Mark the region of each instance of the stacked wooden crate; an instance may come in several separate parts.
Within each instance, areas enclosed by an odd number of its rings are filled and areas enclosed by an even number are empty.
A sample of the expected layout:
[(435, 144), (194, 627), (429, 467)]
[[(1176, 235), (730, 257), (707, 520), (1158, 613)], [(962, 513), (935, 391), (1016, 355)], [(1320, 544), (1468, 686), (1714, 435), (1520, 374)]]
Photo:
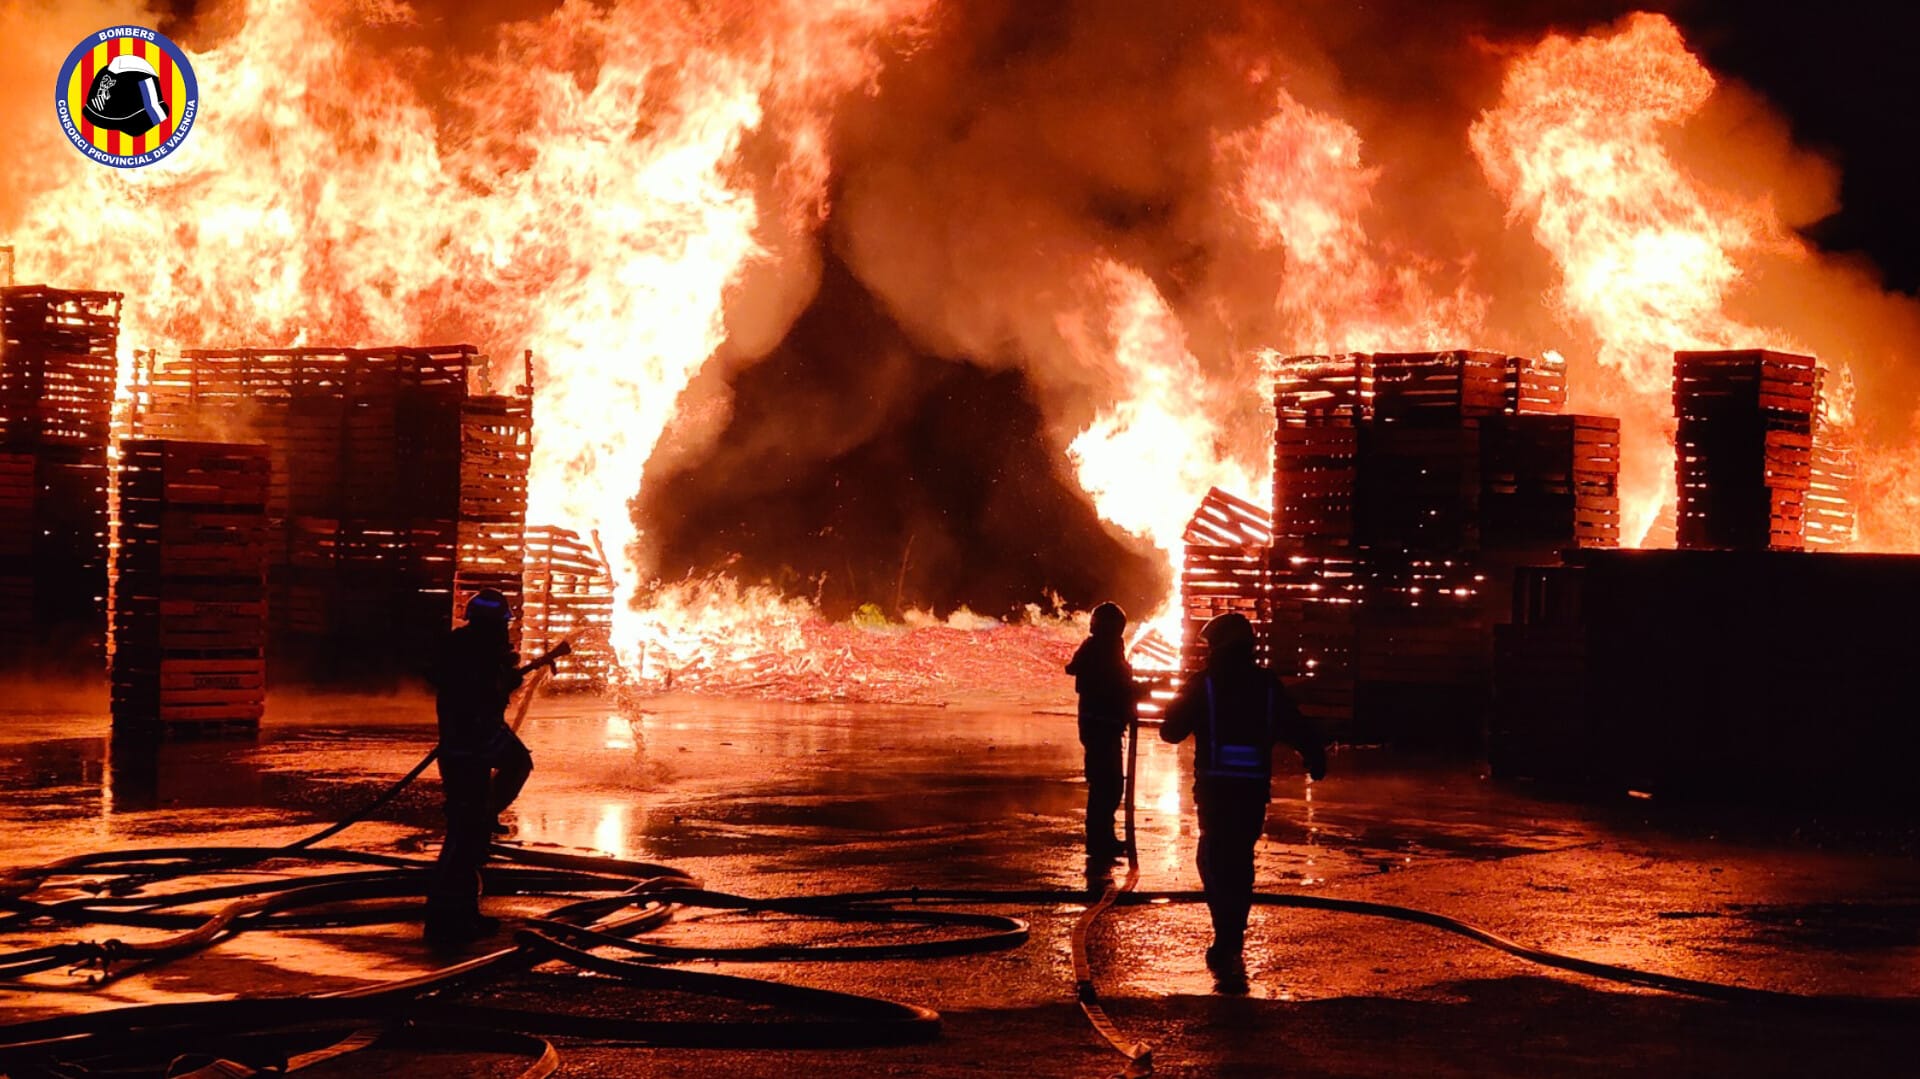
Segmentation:
[(1490, 418), (1483, 430), (1482, 490), (1483, 542), (1489, 549), (1518, 550), (1542, 556), (1568, 546), (1618, 546), (1620, 527), (1618, 480), (1620, 457), (1620, 424), (1617, 418), (1576, 415), (1515, 415)]
[(1805, 542), (1808, 549), (1845, 550), (1854, 543), (1857, 518), (1855, 504), (1857, 467), (1855, 435), (1852, 425), (1837, 421), (1828, 405), (1829, 371), (1821, 368), (1816, 386), (1822, 402), (1814, 418), (1810, 470), (1805, 509)]
[(1560, 548), (1617, 543), (1618, 423), (1609, 419), (1555, 415), (1566, 399), (1562, 361), (1460, 351), (1301, 358), (1276, 367), (1275, 539), (1271, 564), (1273, 661), (1308, 711), (1353, 737), (1456, 743), (1477, 737), (1492, 661), (1492, 628), (1506, 604), (1513, 566), (1557, 558)]
[(1359, 736), (1403, 743), (1457, 744), (1471, 742), (1490, 661), (1489, 589), (1479, 558), (1482, 542), (1483, 438), (1486, 426), (1517, 406), (1522, 395), (1515, 361), (1504, 354), (1459, 349), (1451, 352), (1377, 355), (1374, 359), (1375, 415), (1362, 431), (1357, 524), (1361, 561), (1352, 666), (1355, 688), (1353, 715)]
[(1, 635), (20, 647), (8, 649), (0, 662), (97, 671), (104, 658), (109, 530), (108, 448), (114, 411), (120, 294), (18, 285), (0, 290), (0, 450), (10, 457), (0, 484), (15, 534), (4, 546), (16, 552), (0, 561)]
[(564, 640), (572, 642), (572, 653), (554, 666), (551, 685), (562, 690), (597, 690), (605, 687), (617, 664), (611, 639), (614, 591), (608, 568), (596, 549), (570, 530), (553, 526), (530, 526), (526, 529), (524, 615), (522, 622), (522, 648), (530, 654), (544, 653)]
[(1813, 421), (1817, 408), (1817, 368), (1813, 358), (1763, 350), (1676, 353), (1673, 396), (1677, 425), (1675, 442), (1678, 489), (1678, 541), (1681, 548), (1804, 549), (1806, 496), (1811, 481)]
[(1493, 695), (1488, 724), (1487, 756), (1496, 775), (1581, 782), (1617, 771), (1612, 757), (1620, 748), (1599, 739), (1590, 677), (1591, 666), (1587, 631), (1581, 620), (1581, 591), (1587, 579), (1580, 566), (1525, 567), (1517, 571), (1509, 623), (1496, 626)]
[(35, 457), (30, 453), (0, 452), (0, 656), (17, 657), (28, 655), (37, 639), (32, 617), (34, 596), (33, 557), (36, 540), (34, 524), (35, 484)]
[(296, 678), (385, 680), (421, 668), (468, 594), (487, 586), (517, 597), (531, 432), (530, 396), (473, 396), (468, 385), (479, 354), (469, 345), (418, 348), (243, 350), (193, 350), (156, 368), (140, 412), (140, 432), (177, 438), (244, 437), (267, 444), (274, 464), (267, 508), (274, 538), (269, 565), (272, 655), (277, 672)]
[(456, 525), (456, 552), (452, 580), (456, 612), (461, 610), (472, 595), (485, 587), (499, 590), (520, 608), (525, 570), (525, 538), (532, 437), (531, 397), (527, 395), (500, 395), (468, 398), (461, 411), (459, 504)]
[(267, 498), (270, 468), (266, 446), (135, 439), (121, 444), (119, 472), (119, 534), (114, 563), (112, 710), (116, 731), (184, 738), (254, 733), (264, 708), (266, 627)]
[(1342, 720), (1352, 715), (1354, 690), (1352, 660), (1357, 612), (1359, 564), (1357, 514), (1362, 431), (1373, 415), (1373, 357), (1366, 354), (1297, 357), (1278, 364), (1275, 374), (1274, 540), (1270, 561), (1269, 662), (1290, 681), (1302, 710), (1325, 721)]
[(1556, 353), (1549, 352), (1539, 357), (1511, 356), (1506, 358), (1505, 375), (1506, 412), (1510, 414), (1556, 414), (1564, 411), (1567, 399), (1565, 359)]
[(1826, 810), (1843, 803), (1882, 803), (1902, 813), (1912, 808), (1911, 760), (1920, 748), (1920, 735), (1906, 718), (1916, 689), (1909, 636), (1902, 632), (1902, 614), (1920, 604), (1920, 557), (1754, 550), (1594, 550), (1575, 553), (1565, 567), (1539, 572), (1517, 594), (1513, 626), (1502, 627), (1491, 759), (1498, 775), (1600, 786), (1614, 796), (1631, 789), (1661, 797), (1755, 800), (1773, 807), (1792, 801)]
[(1184, 627), (1181, 669), (1187, 676), (1204, 667), (1205, 653), (1199, 631), (1211, 619), (1231, 612), (1245, 615), (1255, 629), (1258, 657), (1265, 663), (1269, 647), (1270, 587), (1268, 576), (1268, 556), (1272, 541), (1270, 514), (1266, 508), (1214, 487), (1201, 503), (1184, 531), (1181, 588)]

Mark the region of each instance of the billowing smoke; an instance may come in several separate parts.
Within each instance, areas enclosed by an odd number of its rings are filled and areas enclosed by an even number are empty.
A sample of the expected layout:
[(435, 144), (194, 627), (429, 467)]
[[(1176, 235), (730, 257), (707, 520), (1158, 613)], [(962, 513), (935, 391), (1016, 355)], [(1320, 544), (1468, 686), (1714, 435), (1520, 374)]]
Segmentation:
[(150, 175), (110, 175), (62, 146), (51, 124), (20, 124), (19, 167), (0, 180), (0, 232), (19, 244), (23, 277), (128, 291), (130, 348), (470, 338), (503, 358), (532, 347), (541, 363), (537, 514), (602, 532), (627, 578), (728, 575), (845, 611), (858, 607), (1008, 610), (1055, 595), (1075, 607), (1112, 595), (1142, 607), (1162, 600), (1180, 524), (1210, 483), (1266, 500), (1268, 421), (1263, 363), (1275, 353), (1466, 346), (1567, 355), (1578, 409), (1623, 414), (1632, 432), (1626, 478), (1642, 529), (1668, 492), (1665, 367), (1674, 348), (1770, 344), (1807, 349), (1853, 373), (1867, 482), (1864, 543), (1920, 551), (1920, 485), (1911, 433), (1920, 313), (1863, 265), (1820, 255), (1795, 232), (1833, 210), (1838, 176), (1751, 92), (1706, 70), (1671, 23), (1610, 2), (1555, 6), (1556, 27), (1489, 2), (1331, 4), (849, 0), (722, 4), (257, 0), (201, 9), (11, 3), (0, 14), (18, 63), (1, 82), (12, 117), (33, 117), (66, 47), (101, 24), (157, 20), (196, 52), (207, 102), (188, 148)]

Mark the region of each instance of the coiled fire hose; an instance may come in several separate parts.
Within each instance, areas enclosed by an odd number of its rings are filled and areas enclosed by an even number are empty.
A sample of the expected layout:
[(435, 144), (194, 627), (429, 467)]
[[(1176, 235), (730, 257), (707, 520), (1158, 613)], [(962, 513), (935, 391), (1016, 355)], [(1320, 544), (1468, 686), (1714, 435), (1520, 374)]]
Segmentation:
[[(561, 1035), (660, 1047), (850, 1048), (900, 1044), (937, 1037), (940, 1017), (923, 1007), (872, 997), (659, 965), (696, 958), (727, 961), (871, 960), (948, 956), (1015, 947), (1028, 938), (1025, 922), (1000, 915), (919, 908), (921, 904), (960, 906), (1066, 905), (1086, 902), (1087, 892), (1061, 889), (894, 889), (760, 900), (710, 891), (682, 871), (649, 863), (497, 845), (484, 874), (487, 893), (553, 896), (572, 900), (519, 927), (513, 945), (423, 974), (336, 994), (142, 1005), (0, 1025), (0, 1070), (11, 1076), (84, 1074), (87, 1065), (120, 1067), (128, 1058), (176, 1061), (183, 1043), (270, 1061), (259, 1069), (208, 1053), (203, 1067), (167, 1073), (201, 1079), (293, 1071), (373, 1046), (422, 1051), (486, 1051), (532, 1057), (521, 1079), (540, 1079), (557, 1069), (559, 1057), (546, 1037)], [(0, 954), (0, 983), (13, 990), (83, 992), (250, 931), (416, 922), (432, 862), (369, 852), (312, 848), (389, 803), (432, 762), (432, 753), (361, 811), (283, 847), (192, 847), (89, 853), (0, 877), (0, 929), (100, 925), (171, 931), (159, 941), (67, 941)], [(1392, 919), (1446, 931), (1535, 964), (1611, 981), (1745, 1005), (1920, 1017), (1916, 1000), (1791, 994), (1643, 971), (1530, 948), (1449, 916), (1407, 907), (1305, 894), (1256, 893), (1256, 904)], [(460, 999), (555, 961), (637, 989), (694, 994), (811, 1014), (779, 1021), (695, 1021), (579, 1015)], [(702, 948), (657, 944), (638, 938), (687, 906), (880, 925), (917, 925), (936, 936), (883, 943)], [(1115, 908), (1205, 901), (1200, 891), (1140, 891), (1133, 809), (1137, 730), (1129, 730), (1125, 801), (1126, 877), (1117, 885), (1109, 877), (1072, 932), (1077, 998), (1097, 1032), (1125, 1058), (1126, 1076), (1150, 1072), (1151, 1050), (1124, 1034), (1099, 1002), (1086, 940), (1095, 919)], [(271, 861), (350, 867), (315, 874), (148, 893), (151, 884)], [(94, 878), (86, 898), (44, 902), (32, 898), (52, 879)], [(92, 972), (78, 983), (32, 980), (61, 968)], [(634, 955), (623, 960), (599, 954), (611, 948)], [(221, 903), (211, 914), (185, 909)]]

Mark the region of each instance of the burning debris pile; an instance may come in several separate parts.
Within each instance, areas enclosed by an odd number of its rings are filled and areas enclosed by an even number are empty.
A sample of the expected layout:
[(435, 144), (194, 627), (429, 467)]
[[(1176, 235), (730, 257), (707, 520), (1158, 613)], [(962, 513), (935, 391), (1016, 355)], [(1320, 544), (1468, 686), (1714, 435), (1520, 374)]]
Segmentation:
[[(1016, 482), (1005, 462), (1042, 457), (1110, 529), (1108, 554), (1065, 590), (1077, 608), (1145, 579), (1121, 557), (1186, 575), (1186, 547), (1257, 547), (1253, 533), (1182, 536), (1206, 491), (1275, 492), (1271, 599), (1275, 655), (1336, 713), (1485, 668), (1439, 625), (1498, 604), (1507, 566), (1563, 545), (1639, 544), (1674, 506), (1673, 351), (1754, 347), (1829, 356), (1828, 387), (1861, 379), (1861, 416), (1836, 406), (1814, 418), (1799, 510), (1806, 544), (1920, 550), (1920, 468), (1909, 428), (1913, 374), (1880, 358), (1914, 354), (1920, 311), (1796, 233), (1832, 208), (1834, 179), (1749, 92), (1715, 79), (1667, 17), (1642, 13), (1574, 34), (1516, 15), (1485, 26), (1399, 17), (1393, 5), (1277, 13), (1270, 5), (941, 4), (933, 0), (656, 6), (570, 2), (490, 23), (436, 5), (329, 3), (247, 6), (175, 27), (210, 94), (206, 119), (176, 155), (129, 176), (26, 143), (0, 189), (0, 221), (30, 277), (115, 288), (130, 297), (124, 343), (170, 357), (141, 401), (139, 434), (264, 440), (275, 458), (269, 583), (276, 651), (323, 671), (391, 661), (482, 583), (509, 590), (524, 568), (514, 521), (552, 523), (534, 576), (541, 638), (584, 626), (600, 656), (582, 655), (567, 679), (613, 666), (642, 683), (796, 695), (862, 691), (899, 661), (902, 695), (933, 677), (872, 633), (835, 644), (777, 554), (822, 528), (777, 512), (749, 515), (760, 565), (749, 575), (721, 544), (665, 566), (655, 493), (668, 474), (732, 483), (728, 469), (673, 471), (749, 442), (816, 479), (902, 421), (901, 353), (1004, 375), (1038, 418), (1021, 432), (1033, 455), (872, 456), (876, 470), (971, 494), (983, 517), (1026, 522), (1059, 485)], [(305, 349), (308, 342), (473, 340), (492, 355), (539, 354), (540, 439), (529, 442), (529, 397), (468, 392), (474, 349)], [(730, 429), (744, 374), (771, 355), (838, 356), (758, 428)], [(825, 295), (837, 275), (884, 316), (884, 332), (858, 332)], [(908, 555), (873, 544), (846, 579), (901, 580)], [(1323, 355), (1283, 367), (1276, 455), (1265, 391), (1271, 356)], [(50, 491), (18, 457), (0, 459), (0, 492)], [(122, 346), (105, 330), (78, 350), (98, 368)], [(40, 606), (42, 586), (5, 573), (0, 593)], [(1170, 654), (1182, 610), (1146, 614)], [(985, 578), (979, 550), (948, 550), (943, 563)], [(862, 404), (816, 424), (821, 400)], [(1877, 493), (1848, 508), (1849, 475)], [(786, 349), (807, 325), (826, 346)], [(1486, 349), (1433, 358), (1455, 341)]]
[[(1179, 657), (1179, 671), (1188, 677), (1202, 668), (1206, 656), (1199, 631), (1211, 618), (1237, 611), (1258, 627), (1266, 625), (1270, 616), (1270, 586), (1268, 561), (1272, 543), (1271, 511), (1214, 487), (1203, 500), (1183, 534), (1184, 562), (1180, 583), (1184, 646)], [(1263, 663), (1269, 658), (1264, 640), (1257, 645), (1257, 656)], [(1149, 665), (1153, 658), (1150, 650), (1140, 657)]]
[(648, 686), (659, 690), (759, 696), (773, 700), (943, 706), (956, 701), (1026, 704), (1058, 700), (1065, 665), (1086, 630), (1072, 621), (1043, 619), (1023, 624), (1004, 624), (992, 619), (969, 618), (962, 614), (943, 622), (917, 616), (906, 624), (837, 623), (811, 617), (790, 627), (797, 638), (786, 647), (766, 650), (755, 645), (731, 651), (726, 635), (712, 636), (709, 649), (680, 666), (660, 670)]
[(109, 451), (122, 297), (116, 293), (18, 286), (0, 289), (0, 437), (0, 664), (97, 671), (105, 656), (109, 517)]

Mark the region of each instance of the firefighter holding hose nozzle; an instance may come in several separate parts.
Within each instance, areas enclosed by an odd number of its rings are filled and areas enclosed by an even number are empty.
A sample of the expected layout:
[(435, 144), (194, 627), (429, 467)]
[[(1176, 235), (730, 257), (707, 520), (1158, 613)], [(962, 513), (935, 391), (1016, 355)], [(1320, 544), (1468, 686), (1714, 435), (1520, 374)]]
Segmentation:
[(1114, 817), (1123, 796), (1122, 740), (1135, 719), (1137, 698), (1132, 672), (1125, 654), (1126, 613), (1117, 605), (1106, 601), (1090, 612), (1089, 637), (1080, 645), (1065, 670), (1076, 678), (1078, 735), (1083, 746), (1087, 796), (1085, 838), (1089, 863), (1103, 863), (1125, 852), (1125, 843), (1114, 834)]
[(499, 813), (517, 796), (533, 768), (531, 754), (506, 723), (505, 714), (510, 698), (525, 677), (508, 634), (513, 613), (508, 599), (496, 589), (485, 589), (472, 596), (465, 609), (465, 624), (448, 634), (433, 671), (439, 734), (439, 765), (445, 804), (446, 832), (427, 905), (425, 934), (435, 947), (455, 947), (494, 934), (499, 922), (479, 914), (480, 875)]
[(1168, 744), (1195, 737), (1195, 799), (1199, 828), (1197, 862), (1211, 916), (1214, 941), (1205, 954), (1208, 968), (1225, 983), (1244, 983), (1243, 949), (1254, 884), (1254, 847), (1264, 828), (1275, 744), (1284, 742), (1297, 749), (1314, 781), (1325, 777), (1325, 744), (1315, 724), (1301, 713), (1277, 677), (1254, 661), (1255, 636), (1251, 623), (1240, 613), (1228, 613), (1211, 619), (1200, 632), (1208, 647), (1205, 671), (1187, 681), (1168, 708), (1160, 735)]

